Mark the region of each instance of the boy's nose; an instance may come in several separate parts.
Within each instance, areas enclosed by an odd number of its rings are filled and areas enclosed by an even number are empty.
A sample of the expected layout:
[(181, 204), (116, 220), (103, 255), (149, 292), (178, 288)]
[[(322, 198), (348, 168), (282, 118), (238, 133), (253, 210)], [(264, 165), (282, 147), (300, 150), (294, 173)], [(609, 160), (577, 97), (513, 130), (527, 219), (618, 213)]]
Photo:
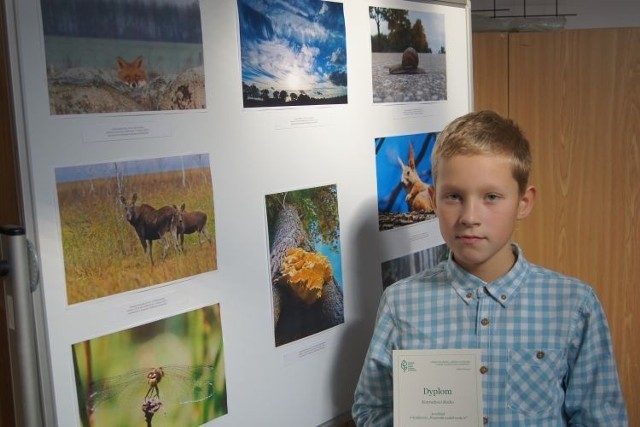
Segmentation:
[(479, 224), (479, 215), (477, 203), (473, 201), (467, 200), (462, 205), (461, 217), (460, 218), (462, 224), (466, 226), (471, 226)]

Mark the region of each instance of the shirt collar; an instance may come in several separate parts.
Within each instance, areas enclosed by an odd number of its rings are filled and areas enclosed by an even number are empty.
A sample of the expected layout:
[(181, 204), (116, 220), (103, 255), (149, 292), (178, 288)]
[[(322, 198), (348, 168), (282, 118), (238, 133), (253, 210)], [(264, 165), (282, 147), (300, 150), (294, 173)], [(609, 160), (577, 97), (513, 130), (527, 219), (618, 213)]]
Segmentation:
[(451, 252), (445, 267), (449, 281), (456, 292), (466, 304), (470, 304), (474, 298), (490, 297), (505, 307), (509, 302), (518, 292), (524, 282), (529, 267), (529, 263), (525, 258), (520, 248), (517, 244), (511, 243), (513, 252), (516, 257), (516, 262), (506, 274), (492, 282), (487, 283), (460, 267), (453, 259)]

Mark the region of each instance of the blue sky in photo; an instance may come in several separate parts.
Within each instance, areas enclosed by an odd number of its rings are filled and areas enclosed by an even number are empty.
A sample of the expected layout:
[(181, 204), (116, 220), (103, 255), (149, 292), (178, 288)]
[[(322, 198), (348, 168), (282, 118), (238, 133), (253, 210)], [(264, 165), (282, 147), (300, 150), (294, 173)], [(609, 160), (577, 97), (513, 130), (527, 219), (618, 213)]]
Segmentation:
[(340, 246), (337, 251), (333, 250), (330, 245), (326, 245), (319, 240), (315, 244), (315, 249), (321, 254), (327, 257), (332, 268), (334, 277), (339, 287), (343, 288), (342, 272), (341, 253)]
[(275, 90), (285, 90), (289, 93), (303, 93), (316, 98), (328, 98), (347, 94), (346, 49), (345, 23), (342, 3), (328, 2), (317, 0), (238, 0), (242, 70), (242, 81), (248, 85), (255, 84), (260, 90), (267, 89), (271, 93)]
[[(439, 51), (440, 47), (446, 47), (445, 40), (445, 23), (444, 14), (408, 10), (408, 17), (412, 25), (416, 22), (417, 19), (420, 19), (424, 28), (428, 43), (434, 53)], [(370, 19), (370, 31), (372, 36), (377, 35), (377, 27), (376, 22), (372, 19)], [(386, 20), (380, 22), (380, 32), (383, 34), (388, 34), (389, 32)]]
[(56, 183), (115, 177), (116, 172), (124, 176), (137, 175), (150, 173), (174, 171), (183, 169), (189, 169), (205, 167), (209, 167), (209, 154), (195, 154), (191, 155), (126, 161), (111, 162), (98, 164), (77, 166), (61, 167), (55, 169)]

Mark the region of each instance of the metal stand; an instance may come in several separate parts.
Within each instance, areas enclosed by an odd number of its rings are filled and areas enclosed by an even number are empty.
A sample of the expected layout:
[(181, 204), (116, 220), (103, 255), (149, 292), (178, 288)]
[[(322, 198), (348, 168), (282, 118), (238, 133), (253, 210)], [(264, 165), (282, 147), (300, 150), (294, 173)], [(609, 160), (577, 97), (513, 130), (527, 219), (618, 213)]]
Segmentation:
[(0, 230), (0, 277), (4, 278), (4, 286), (10, 354), (16, 426), (35, 427), (43, 426), (39, 374), (37, 358), (37, 350), (32, 292), (37, 286), (38, 274), (34, 281), (31, 271), (37, 267), (35, 262), (31, 262), (34, 256), (30, 249), (24, 228), (19, 226), (1, 225)]

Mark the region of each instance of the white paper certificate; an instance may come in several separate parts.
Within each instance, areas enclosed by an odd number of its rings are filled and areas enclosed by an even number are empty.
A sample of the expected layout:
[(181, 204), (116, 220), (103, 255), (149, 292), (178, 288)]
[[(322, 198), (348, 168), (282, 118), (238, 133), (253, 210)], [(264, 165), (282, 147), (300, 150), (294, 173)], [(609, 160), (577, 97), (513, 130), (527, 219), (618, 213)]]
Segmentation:
[(394, 427), (415, 426), (443, 426), (478, 427), (483, 426), (483, 410), (482, 387), (480, 370), (481, 364), (481, 354), (479, 349), (454, 349), (450, 350), (393, 350)]

